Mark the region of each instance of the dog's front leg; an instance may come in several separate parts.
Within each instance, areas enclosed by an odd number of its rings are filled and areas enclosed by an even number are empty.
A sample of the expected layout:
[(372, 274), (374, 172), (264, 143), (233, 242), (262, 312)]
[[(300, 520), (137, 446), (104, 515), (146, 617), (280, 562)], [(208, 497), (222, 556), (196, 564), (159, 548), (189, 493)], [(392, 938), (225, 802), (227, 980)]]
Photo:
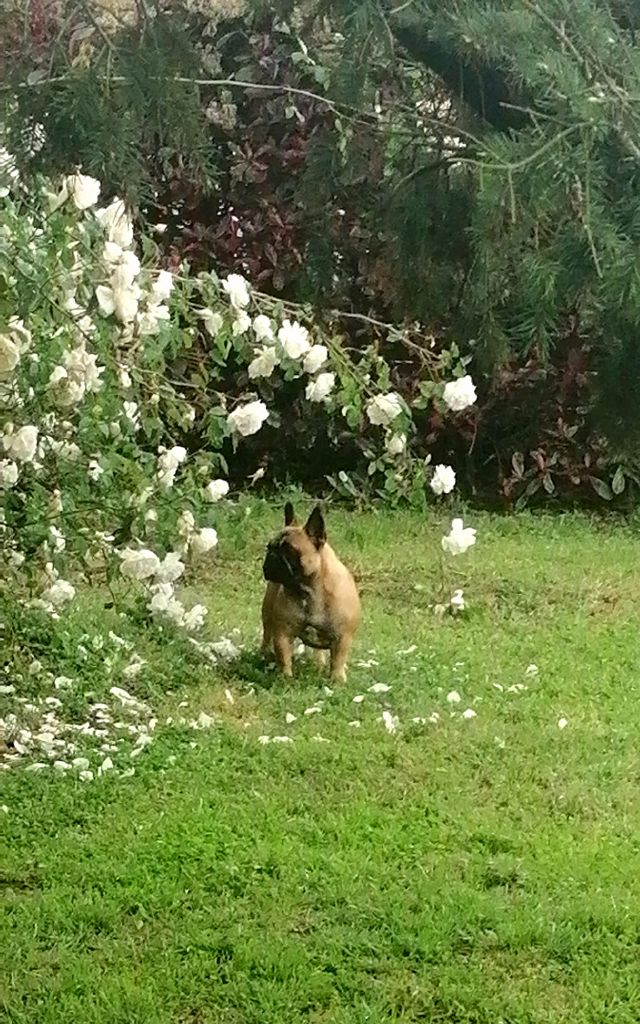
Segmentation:
[(346, 673), (347, 661), (352, 642), (352, 636), (349, 634), (344, 634), (331, 646), (331, 658), (330, 667), (332, 680), (339, 682), (346, 682)]
[(292, 669), (293, 647), (291, 638), (287, 634), (278, 633), (273, 638), (273, 643), (276, 660), (279, 669), (285, 677), (292, 677)]

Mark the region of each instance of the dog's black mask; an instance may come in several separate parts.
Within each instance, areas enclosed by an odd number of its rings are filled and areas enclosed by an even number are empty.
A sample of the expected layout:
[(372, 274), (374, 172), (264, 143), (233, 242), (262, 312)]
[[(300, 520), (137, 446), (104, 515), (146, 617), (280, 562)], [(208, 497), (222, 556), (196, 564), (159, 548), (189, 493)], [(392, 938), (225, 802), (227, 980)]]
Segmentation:
[(284, 541), (275, 540), (268, 545), (263, 565), (263, 574), (266, 581), (277, 583), (293, 590), (297, 590), (303, 581), (300, 569), (300, 561), (298, 553)]

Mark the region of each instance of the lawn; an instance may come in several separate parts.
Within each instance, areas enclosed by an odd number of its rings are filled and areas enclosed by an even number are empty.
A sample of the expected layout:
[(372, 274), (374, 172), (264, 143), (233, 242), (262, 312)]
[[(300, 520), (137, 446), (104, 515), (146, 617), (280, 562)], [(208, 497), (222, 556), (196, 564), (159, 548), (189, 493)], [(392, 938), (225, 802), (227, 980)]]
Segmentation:
[[(479, 531), (477, 548), (453, 563), (450, 591), (462, 586), (469, 606), (463, 617), (434, 615), (443, 518), (426, 520), (417, 514), (330, 513), (330, 537), (359, 576), (366, 613), (346, 685), (329, 692), (315, 669), (299, 663), (294, 681), (283, 683), (256, 656), (261, 591), (260, 554), (279, 513), (257, 503), (227, 514), (215, 569), (193, 592), (211, 608), (205, 631), (212, 641), (225, 636), (242, 648), (239, 658), (217, 665), (117, 617), (100, 596), (88, 596), (70, 618), (67, 639), (38, 657), (72, 682), (57, 691), (25, 673), (26, 695), (53, 693), (79, 718), (116, 683), (147, 704), (158, 721), (151, 742), (132, 761), (125, 746), (114, 744), (113, 769), (85, 783), (72, 771), (26, 772), (23, 765), (0, 774), (3, 912), (0, 1011), (11, 1024), (373, 1024), (386, 1021), (462, 1024), (636, 1024), (640, 1017), (640, 644), (638, 638), (640, 539), (632, 526), (577, 517), (470, 518)], [(109, 630), (121, 635), (148, 662), (137, 676), (119, 677), (122, 655)], [(385, 709), (399, 720), (394, 733), (380, 719)], [(383, 694), (369, 691), (378, 682), (391, 688)], [(207, 728), (193, 728), (204, 711)]]

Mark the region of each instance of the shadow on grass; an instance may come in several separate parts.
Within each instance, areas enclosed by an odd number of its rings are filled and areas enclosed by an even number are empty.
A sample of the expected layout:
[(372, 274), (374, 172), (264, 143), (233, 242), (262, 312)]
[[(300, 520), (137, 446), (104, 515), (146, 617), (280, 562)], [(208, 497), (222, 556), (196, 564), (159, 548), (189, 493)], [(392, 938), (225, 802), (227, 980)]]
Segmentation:
[(281, 675), (273, 661), (269, 661), (258, 651), (249, 651), (243, 650), (238, 657), (221, 668), (221, 672), (224, 678), (236, 682), (240, 681), (262, 691), (285, 691), (293, 686), (299, 687), (303, 684), (320, 685), (329, 685), (328, 671), (317, 666), (309, 657), (301, 656), (294, 660), (294, 679), (287, 679)]

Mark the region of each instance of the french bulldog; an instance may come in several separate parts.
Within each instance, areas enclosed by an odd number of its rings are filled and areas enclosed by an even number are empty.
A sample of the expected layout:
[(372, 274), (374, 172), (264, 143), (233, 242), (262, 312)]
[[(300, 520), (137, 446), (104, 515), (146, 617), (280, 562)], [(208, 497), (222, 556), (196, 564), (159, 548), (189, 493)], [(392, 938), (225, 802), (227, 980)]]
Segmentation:
[(330, 654), (331, 679), (345, 682), (348, 655), (361, 617), (360, 599), (354, 578), (327, 542), (324, 518), (319, 506), (314, 507), (304, 527), (297, 522), (292, 504), (288, 502), (285, 507), (285, 528), (268, 544), (263, 566), (263, 574), (267, 584), (262, 607), (263, 639), (262, 650), (266, 657), (274, 654), (279, 669), (287, 677), (292, 677), (294, 639), (299, 638), (306, 646), (315, 650), (318, 661), (324, 663), (327, 650)]

